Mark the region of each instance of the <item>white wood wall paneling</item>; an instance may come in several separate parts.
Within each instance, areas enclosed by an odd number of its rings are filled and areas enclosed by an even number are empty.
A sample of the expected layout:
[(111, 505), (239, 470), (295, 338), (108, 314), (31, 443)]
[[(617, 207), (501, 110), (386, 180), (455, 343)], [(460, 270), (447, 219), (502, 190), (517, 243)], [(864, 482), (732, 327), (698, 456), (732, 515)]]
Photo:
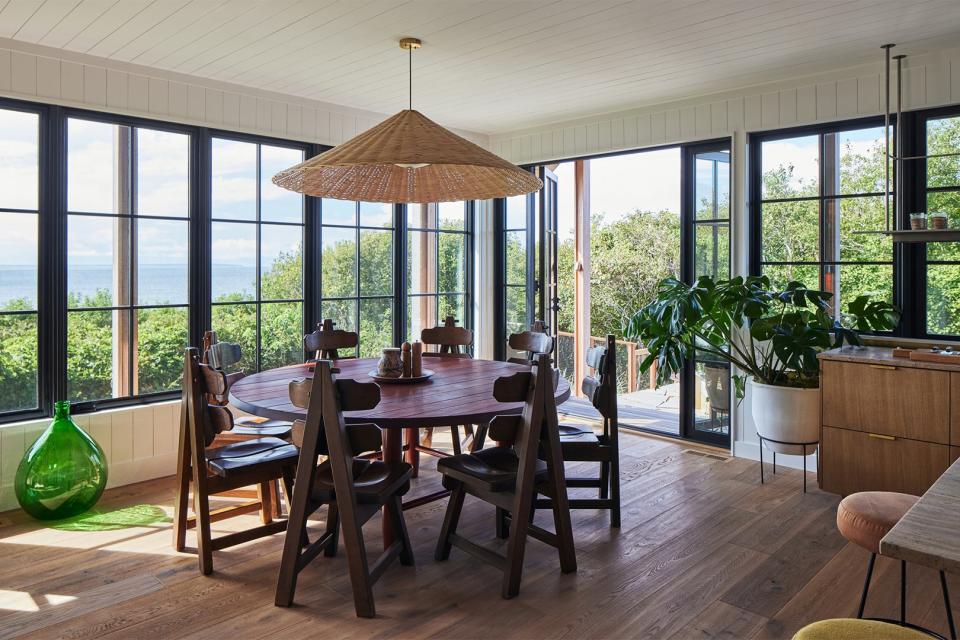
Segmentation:
[[(15, 48), (0, 48), (0, 95), (167, 120), (256, 133), (284, 138), (335, 145), (380, 122), (384, 116), (320, 103), (272, 98), (246, 91), (242, 88), (224, 89), (221, 83), (213, 83), (194, 78), (174, 79), (162, 72), (138, 73), (119, 68), (117, 64), (106, 61), (101, 65), (19, 50), (25, 45), (7, 40)], [(471, 132), (456, 132), (484, 147), (488, 145), (487, 136)]]
[[(176, 451), (178, 439), (180, 401), (169, 402), (73, 416), (74, 421), (100, 444), (107, 458), (108, 466), (108, 486), (112, 487), (174, 474), (176, 467)], [(13, 486), (16, 470), (25, 452), (44, 431), (51, 420), (45, 419), (0, 426), (0, 511), (17, 507)]]
[[(703, 98), (661, 107), (652, 107), (546, 126), (515, 133), (491, 136), (491, 148), (515, 163), (520, 164), (702, 139), (726, 136), (737, 131), (758, 131), (812, 123), (877, 115), (882, 109), (882, 72), (877, 64), (863, 67), (826, 73), (803, 79), (792, 86), (768, 86), (745, 90), (742, 95), (718, 99)], [(904, 109), (918, 109), (960, 102), (960, 49), (951, 49), (932, 55), (907, 59), (904, 71)], [(552, 144), (539, 146), (539, 155), (534, 155), (522, 141), (533, 136), (551, 140)], [(595, 138), (591, 138), (591, 131), (609, 131), (611, 135)]]

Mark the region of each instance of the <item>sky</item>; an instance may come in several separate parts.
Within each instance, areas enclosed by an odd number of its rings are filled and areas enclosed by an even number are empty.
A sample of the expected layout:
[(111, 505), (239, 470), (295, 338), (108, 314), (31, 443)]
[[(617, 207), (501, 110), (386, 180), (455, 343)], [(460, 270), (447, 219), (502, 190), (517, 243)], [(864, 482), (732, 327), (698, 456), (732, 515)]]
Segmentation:
[[(637, 208), (654, 211), (667, 210), (679, 213), (680, 203), (680, 148), (671, 148), (595, 159), (590, 161), (590, 198), (592, 214), (602, 214), (607, 222), (621, 218)], [(558, 224), (560, 241), (573, 236), (575, 198), (573, 168), (573, 161), (559, 164), (555, 172), (558, 178)]]

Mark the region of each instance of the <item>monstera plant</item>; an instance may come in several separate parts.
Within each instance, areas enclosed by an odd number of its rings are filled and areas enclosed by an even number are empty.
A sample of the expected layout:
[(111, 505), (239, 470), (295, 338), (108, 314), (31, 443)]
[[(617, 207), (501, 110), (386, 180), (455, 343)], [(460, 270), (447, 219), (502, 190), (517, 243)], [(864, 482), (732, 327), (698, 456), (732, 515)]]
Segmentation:
[[(860, 296), (849, 303), (845, 312), (835, 318), (831, 312), (832, 293), (808, 288), (798, 281), (791, 282), (781, 289), (774, 289), (766, 276), (717, 280), (703, 275), (692, 286), (674, 278), (664, 279), (659, 285), (656, 299), (635, 313), (626, 330), (627, 337), (643, 344), (650, 352), (640, 366), (645, 373), (656, 362), (658, 383), (665, 383), (696, 355), (728, 362), (737, 368), (733, 378), (738, 400), (744, 398), (747, 386), (751, 387), (753, 416), (761, 436), (764, 429), (769, 427), (767, 439), (774, 443), (813, 442), (819, 427), (819, 365), (817, 354), (828, 348), (862, 344), (858, 332), (886, 331), (894, 328), (899, 320), (899, 311), (889, 303)], [(794, 454), (799, 448), (787, 444), (773, 450)]]

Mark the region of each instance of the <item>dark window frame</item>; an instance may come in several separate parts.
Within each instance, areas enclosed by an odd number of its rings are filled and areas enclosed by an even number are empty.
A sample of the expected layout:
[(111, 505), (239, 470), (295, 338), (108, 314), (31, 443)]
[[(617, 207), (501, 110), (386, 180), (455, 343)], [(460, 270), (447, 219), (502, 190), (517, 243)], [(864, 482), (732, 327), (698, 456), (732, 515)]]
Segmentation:
[[(922, 338), (936, 340), (960, 340), (960, 335), (931, 333), (928, 326), (927, 293), (928, 269), (929, 265), (943, 265), (956, 266), (960, 265), (960, 260), (941, 260), (929, 259), (927, 255), (927, 244), (908, 244), (903, 247), (909, 251), (913, 270), (915, 274), (912, 305), (917, 311), (911, 319), (915, 332)], [(940, 192), (955, 193), (960, 192), (960, 184), (944, 187), (930, 187), (927, 183), (927, 161), (914, 160), (904, 162), (904, 182), (906, 186), (904, 219), (909, 211), (922, 211), (928, 213), (928, 194)], [(904, 114), (905, 133), (911, 132), (910, 136), (903, 136), (904, 155), (909, 156), (925, 155), (928, 151), (927, 146), (927, 125), (930, 120), (950, 118), (960, 118), (960, 104)]]
[[(190, 344), (199, 345), (204, 331), (211, 325), (211, 214), (212, 138), (219, 138), (290, 148), (302, 148), (308, 158), (328, 150), (329, 146), (294, 140), (178, 123), (162, 120), (0, 97), (0, 109), (37, 113), (39, 120), (38, 279), (37, 302), (37, 407), (0, 413), (0, 425), (51, 417), (55, 400), (67, 397), (67, 119), (71, 117), (117, 125), (187, 134), (189, 138), (189, 210), (186, 219), (188, 226), (188, 337)], [(308, 332), (321, 321), (321, 199), (306, 196), (304, 214), (303, 333)], [(406, 205), (396, 204), (394, 208), (393, 242), (394, 246), (394, 294), (374, 297), (393, 298), (394, 327), (393, 334), (394, 345), (399, 344), (406, 333)], [(79, 413), (143, 405), (180, 399), (181, 392), (176, 390), (75, 403), (72, 412)], [(473, 328), (475, 228), (476, 202), (468, 202), (465, 234), (467, 238), (466, 317), (461, 321), (464, 326)]]
[[(215, 223), (228, 224), (252, 225), (256, 228), (255, 290), (253, 299), (248, 300), (216, 302), (212, 298), (212, 252), (207, 255), (208, 260), (202, 261), (210, 268), (205, 280), (209, 283), (210, 291), (204, 298), (209, 309), (209, 315), (206, 326), (212, 327), (213, 308), (217, 306), (240, 306), (249, 305), (255, 307), (256, 341), (253, 358), (254, 371), (262, 371), (262, 314), (264, 305), (288, 303), (299, 303), (301, 307), (302, 333), (308, 332), (309, 303), (306, 296), (312, 289), (313, 273), (309, 282), (306, 255), (309, 235), (308, 220), (313, 218), (310, 197), (303, 196), (302, 218), (300, 222), (264, 220), (262, 216), (262, 148), (266, 146), (303, 151), (305, 160), (313, 155), (313, 145), (258, 136), (248, 136), (231, 132), (210, 131), (204, 146), (209, 159), (208, 169), (202, 176), (204, 185), (209, 189), (212, 184), (213, 168), (213, 142), (217, 139), (256, 145), (256, 163), (255, 216), (253, 220), (248, 220), (214, 217), (212, 205), (212, 192), (207, 193), (204, 202), (204, 225), (210, 230), (206, 246), (210, 247), (213, 239), (212, 228)], [(303, 254), (303, 266), (300, 298), (278, 299), (264, 298), (262, 292), (262, 240), (264, 227), (297, 227), (301, 229), (301, 250)]]
[[(883, 191), (851, 194), (824, 193), (826, 166), (822, 160), (824, 156), (824, 137), (831, 134), (883, 126), (885, 120), (879, 116), (846, 120), (752, 133), (748, 137), (748, 203), (749, 273), (754, 276), (763, 274), (763, 265), (786, 265), (815, 267), (818, 271), (818, 287), (823, 288), (826, 268), (839, 265), (890, 265), (892, 274), (891, 291), (894, 304), (904, 310), (909, 292), (904, 290), (903, 283), (908, 280), (903, 277), (904, 265), (910, 261), (909, 250), (906, 246), (892, 243), (891, 261), (850, 261), (825, 259), (826, 222), (828, 203), (848, 199), (883, 197)], [(762, 216), (763, 204), (808, 201), (818, 203), (818, 261), (763, 261)], [(818, 172), (818, 194), (814, 196), (763, 199), (763, 194), (762, 143), (795, 138), (804, 136), (817, 136)], [(879, 335), (906, 336), (910, 335), (905, 329), (910, 323), (905, 313), (904, 321), (892, 332), (885, 332)], [(896, 210), (891, 203), (891, 216), (905, 216)], [(895, 182), (895, 176), (891, 170), (891, 191)], [(891, 118), (891, 126), (896, 128), (896, 117)]]
[[(411, 225), (407, 213), (412, 207), (429, 206), (418, 204), (404, 205), (403, 218), (404, 259), (402, 263), (404, 267), (404, 289), (401, 293), (404, 299), (403, 308), (404, 313), (402, 333), (399, 340), (419, 340), (420, 336), (408, 336), (410, 329), (406, 321), (411, 300), (428, 297), (434, 299), (437, 312), (435, 321), (438, 326), (444, 320), (440, 316), (440, 299), (444, 296), (458, 296), (464, 299), (464, 317), (456, 319), (460, 326), (473, 329), (473, 267), (475, 214), (477, 206), (477, 201), (458, 202), (464, 206), (464, 225), (462, 229), (444, 229), (440, 227), (439, 205), (448, 203), (432, 203), (428, 205), (436, 207), (436, 226), (432, 228)], [(434, 291), (414, 293), (407, 291), (406, 273), (408, 250), (407, 242), (411, 232), (429, 234), (439, 262), (439, 242), (442, 234), (462, 236), (464, 243), (464, 289), (460, 291), (440, 291), (439, 283), (440, 273), (438, 263), (433, 286)], [(472, 354), (473, 345), (469, 349)]]

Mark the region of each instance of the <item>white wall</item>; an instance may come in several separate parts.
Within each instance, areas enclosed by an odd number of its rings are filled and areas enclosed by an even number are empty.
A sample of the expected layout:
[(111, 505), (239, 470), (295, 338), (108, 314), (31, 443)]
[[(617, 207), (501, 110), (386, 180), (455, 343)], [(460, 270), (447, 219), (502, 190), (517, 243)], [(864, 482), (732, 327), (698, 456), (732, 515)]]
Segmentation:
[[(732, 262), (734, 274), (748, 274), (747, 136), (751, 132), (878, 115), (883, 109), (883, 76), (882, 53), (878, 42), (876, 64), (828, 71), (815, 75), (667, 104), (655, 105), (491, 136), (490, 149), (517, 164), (524, 164), (677, 143), (728, 137), (732, 140), (733, 221)], [(904, 110), (916, 109), (960, 103), (960, 47), (905, 59), (903, 88)], [(747, 397), (733, 413), (734, 433), (731, 448), (736, 456), (758, 459), (759, 449)], [(801, 458), (792, 456), (778, 456), (778, 464), (800, 467)], [(815, 456), (808, 459), (808, 470), (816, 469)], [(891, 103), (895, 109), (895, 84), (892, 78)], [(897, 53), (910, 54), (909, 50), (893, 50)]]
[[(176, 467), (180, 402), (172, 401), (131, 408), (118, 409), (74, 416), (76, 424), (95, 439), (103, 449), (108, 461), (108, 488), (174, 474)], [(16, 470), (23, 455), (46, 428), (51, 418), (0, 426), (0, 511), (17, 508), (13, 485)]]
[[(121, 62), (0, 38), (0, 96), (8, 97), (237, 131), (332, 145), (339, 144), (382, 121), (387, 115), (274, 93)], [(488, 143), (487, 135), (455, 130), (461, 135), (482, 146)]]

